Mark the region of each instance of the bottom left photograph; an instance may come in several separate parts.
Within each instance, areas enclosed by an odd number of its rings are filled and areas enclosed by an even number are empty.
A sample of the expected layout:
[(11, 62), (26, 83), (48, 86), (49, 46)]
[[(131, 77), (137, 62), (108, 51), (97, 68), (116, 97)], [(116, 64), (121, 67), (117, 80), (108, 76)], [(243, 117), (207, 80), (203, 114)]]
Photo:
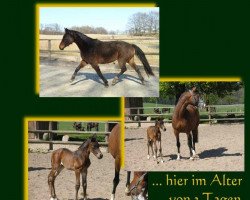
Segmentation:
[[(122, 169), (122, 131), (121, 122), (117, 120), (87, 120), (74, 120), (70, 121), (58, 120), (49, 121), (37, 120), (25, 120), (26, 133), (28, 137), (27, 152), (25, 159), (27, 163), (27, 179), (28, 177), (26, 192), (29, 200), (82, 199), (102, 200), (111, 199), (121, 199), (127, 200), (134, 196), (138, 197), (141, 199), (146, 199), (147, 192), (146, 173), (143, 173), (144, 181), (137, 182), (138, 177), (134, 175), (130, 185), (130, 173)], [(132, 186), (135, 181), (136, 187)]]

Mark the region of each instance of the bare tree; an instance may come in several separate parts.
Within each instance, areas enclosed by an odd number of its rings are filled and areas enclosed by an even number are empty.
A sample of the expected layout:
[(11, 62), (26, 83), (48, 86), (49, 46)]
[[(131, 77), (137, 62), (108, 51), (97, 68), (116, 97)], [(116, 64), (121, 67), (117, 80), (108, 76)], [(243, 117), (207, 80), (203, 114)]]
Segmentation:
[(127, 31), (129, 34), (136, 35), (140, 35), (155, 34), (159, 32), (159, 12), (153, 12), (145, 13), (140, 12), (133, 14), (129, 19), (127, 25)]

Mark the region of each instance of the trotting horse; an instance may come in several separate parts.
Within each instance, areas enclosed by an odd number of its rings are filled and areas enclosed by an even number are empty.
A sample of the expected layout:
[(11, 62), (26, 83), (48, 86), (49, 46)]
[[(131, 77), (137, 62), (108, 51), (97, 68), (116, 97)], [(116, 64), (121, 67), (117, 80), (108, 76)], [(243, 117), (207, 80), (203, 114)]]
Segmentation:
[(198, 106), (200, 102), (200, 96), (197, 92), (195, 86), (193, 89), (183, 93), (180, 97), (174, 110), (172, 120), (172, 125), (176, 139), (177, 144), (176, 142), (178, 152), (177, 156), (177, 160), (180, 160), (181, 156), (180, 155), (180, 148), (179, 133), (182, 132), (186, 133), (188, 141), (188, 144), (190, 152), (190, 159), (194, 159), (194, 158), (196, 154), (195, 149), (195, 145), (198, 141), (198, 136), (199, 116), (199, 112), (197, 106)]
[(79, 70), (88, 64), (92, 66), (100, 78), (103, 80), (105, 87), (109, 87), (108, 82), (101, 72), (98, 64), (103, 64), (110, 63), (117, 60), (121, 71), (115, 77), (112, 82), (112, 86), (119, 82), (119, 77), (127, 70), (126, 63), (128, 63), (137, 73), (143, 85), (144, 84), (144, 80), (139, 69), (136, 65), (134, 61), (134, 57), (136, 54), (142, 63), (147, 74), (148, 75), (155, 76), (147, 60), (143, 51), (139, 47), (134, 44), (130, 44), (126, 42), (122, 41), (110, 41), (104, 42), (97, 39), (93, 39), (77, 31), (71, 30), (65, 28), (65, 33), (59, 46), (60, 50), (62, 50), (74, 42), (80, 50), (82, 60), (78, 67), (75, 70), (71, 78), (71, 82), (74, 80)]
[[(166, 131), (166, 126), (165, 128), (163, 118), (158, 118), (156, 121), (154, 126), (152, 126), (148, 127), (147, 132), (147, 140), (148, 154), (147, 158), (150, 159), (150, 155), (149, 150), (151, 146), (152, 154), (154, 159), (157, 160), (157, 152), (158, 150), (157, 145), (157, 141), (159, 144), (159, 154), (161, 158), (161, 162), (163, 163), (162, 153), (161, 140), (161, 133), (160, 129), (164, 131)], [(154, 147), (154, 152), (153, 149), (153, 145)]]
[(132, 199), (133, 200), (145, 200), (147, 199), (148, 183), (148, 176), (147, 172), (143, 171), (136, 171), (134, 172), (134, 176), (132, 181), (130, 184), (130, 179), (131, 171), (128, 171), (127, 174), (127, 180), (125, 193), (128, 197), (130, 195)]
[(111, 200), (114, 200), (115, 198), (115, 196), (116, 188), (119, 183), (119, 176), (121, 164), (121, 158), (120, 141), (120, 135), (121, 129), (120, 124), (116, 124), (118, 125), (115, 125), (110, 134), (108, 140), (108, 147), (109, 151), (115, 160), (115, 176), (113, 180), (113, 188), (111, 196)]
[(76, 180), (75, 189), (75, 199), (78, 200), (78, 193), (80, 186), (80, 174), (82, 175), (82, 179), (83, 193), (84, 200), (87, 200), (87, 196), (86, 192), (87, 186), (87, 170), (91, 163), (89, 158), (90, 152), (94, 154), (100, 160), (103, 156), (99, 148), (99, 144), (97, 140), (95, 135), (85, 141), (77, 150), (73, 152), (65, 148), (61, 148), (53, 152), (51, 158), (51, 164), (52, 168), (48, 176), (48, 181), (50, 192), (51, 197), (50, 200), (56, 200), (57, 198), (55, 193), (55, 189), (54, 184), (56, 178), (59, 174), (64, 168), (75, 171)]

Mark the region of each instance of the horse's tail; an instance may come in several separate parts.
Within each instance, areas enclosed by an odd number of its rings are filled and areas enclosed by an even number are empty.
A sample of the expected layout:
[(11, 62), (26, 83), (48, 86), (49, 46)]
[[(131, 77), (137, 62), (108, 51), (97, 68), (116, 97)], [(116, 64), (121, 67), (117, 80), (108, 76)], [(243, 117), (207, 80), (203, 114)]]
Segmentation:
[(144, 67), (145, 71), (149, 77), (149, 75), (155, 76), (154, 75), (154, 74), (151, 67), (150, 66), (147, 59), (146, 58), (144, 53), (137, 45), (133, 44), (131, 45), (134, 47), (135, 51), (135, 53), (142, 63)]

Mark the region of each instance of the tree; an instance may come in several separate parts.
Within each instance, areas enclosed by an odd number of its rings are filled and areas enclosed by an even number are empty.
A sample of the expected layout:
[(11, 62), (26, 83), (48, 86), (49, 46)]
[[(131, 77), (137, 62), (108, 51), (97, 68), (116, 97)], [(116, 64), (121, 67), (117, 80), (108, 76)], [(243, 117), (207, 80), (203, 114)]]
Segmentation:
[[(243, 83), (241, 82), (161, 82), (160, 85), (160, 95), (162, 98), (166, 98), (168, 96), (174, 95), (175, 97), (175, 102), (177, 102), (181, 94), (194, 86), (196, 86), (198, 90), (203, 96), (204, 100), (208, 103), (212, 100), (215, 101), (215, 98), (223, 98), (227, 96), (227, 95), (231, 95), (233, 92), (238, 91), (243, 87)], [(232, 98), (230, 98), (230, 103), (232, 100)]]
[(140, 35), (145, 35), (150, 34), (148, 35), (159, 33), (159, 12), (151, 12), (147, 13), (139, 12), (134, 14), (128, 19), (127, 28), (127, 32), (132, 35), (137, 35), (142, 36)]

